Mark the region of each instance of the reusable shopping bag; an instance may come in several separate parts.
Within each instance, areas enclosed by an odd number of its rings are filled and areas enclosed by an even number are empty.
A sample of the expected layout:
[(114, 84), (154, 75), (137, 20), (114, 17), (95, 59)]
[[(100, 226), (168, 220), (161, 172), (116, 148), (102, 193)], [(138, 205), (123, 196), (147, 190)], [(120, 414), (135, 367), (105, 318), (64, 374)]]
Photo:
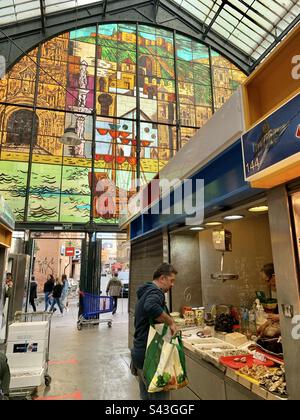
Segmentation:
[(145, 378), (147, 388), (149, 393), (152, 393), (164, 391), (175, 390), (186, 386), (188, 382), (186, 373), (185, 358), (181, 337), (178, 335), (169, 339), (166, 336), (168, 330), (168, 326), (164, 325), (161, 335), (153, 326), (150, 326), (148, 337), (146, 353), (143, 369), (143, 373)]

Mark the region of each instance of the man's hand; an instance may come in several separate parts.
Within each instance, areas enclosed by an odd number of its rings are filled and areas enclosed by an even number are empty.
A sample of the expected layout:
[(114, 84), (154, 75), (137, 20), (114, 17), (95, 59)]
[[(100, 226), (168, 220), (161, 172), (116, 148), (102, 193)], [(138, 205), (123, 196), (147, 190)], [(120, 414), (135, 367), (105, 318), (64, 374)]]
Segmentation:
[(178, 333), (178, 329), (175, 323), (174, 322), (169, 326), (172, 336), (174, 336)]
[(172, 336), (174, 336), (178, 331), (177, 327), (172, 317), (167, 314), (168, 313), (163, 312), (156, 320), (158, 322), (167, 324), (170, 329)]

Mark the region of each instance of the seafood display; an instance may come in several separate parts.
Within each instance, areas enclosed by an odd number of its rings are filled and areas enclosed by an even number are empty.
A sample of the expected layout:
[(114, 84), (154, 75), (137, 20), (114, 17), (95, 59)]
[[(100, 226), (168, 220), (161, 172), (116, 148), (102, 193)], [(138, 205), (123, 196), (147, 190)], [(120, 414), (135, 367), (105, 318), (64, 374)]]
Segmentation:
[(280, 366), (280, 367), (266, 374), (260, 381), (260, 386), (264, 387), (265, 388), (270, 392), (278, 394), (282, 397), (287, 397), (286, 379), (285, 376), (285, 369), (283, 365)]

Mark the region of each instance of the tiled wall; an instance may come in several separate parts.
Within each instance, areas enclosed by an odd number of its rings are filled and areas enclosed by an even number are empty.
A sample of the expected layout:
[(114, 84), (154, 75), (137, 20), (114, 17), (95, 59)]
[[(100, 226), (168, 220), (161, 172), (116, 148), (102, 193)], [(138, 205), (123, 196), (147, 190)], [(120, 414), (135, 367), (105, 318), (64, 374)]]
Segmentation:
[(229, 280), (224, 283), (219, 280), (211, 280), (211, 274), (220, 271), (221, 256), (221, 252), (214, 250), (212, 239), (212, 230), (208, 230), (204, 231), (199, 234), (201, 271), (202, 284), (203, 304), (207, 307), (213, 304), (231, 304), (235, 306), (246, 305), (250, 305), (255, 299), (255, 290), (262, 290), (267, 291), (266, 285), (260, 278), (260, 270), (263, 265), (272, 261), (272, 254), (268, 218), (267, 214), (231, 223), (226, 224), (225, 228), (232, 232), (233, 240), (233, 251), (225, 253), (224, 266), (224, 271), (228, 273), (235, 273), (239, 274), (239, 280)]

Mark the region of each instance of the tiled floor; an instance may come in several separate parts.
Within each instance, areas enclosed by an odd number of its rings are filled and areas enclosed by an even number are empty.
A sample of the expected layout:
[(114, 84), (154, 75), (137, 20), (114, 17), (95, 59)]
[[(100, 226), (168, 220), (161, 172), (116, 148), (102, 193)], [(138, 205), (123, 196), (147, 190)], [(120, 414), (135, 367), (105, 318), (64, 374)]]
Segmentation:
[(70, 311), (61, 318), (57, 310), (53, 317), (50, 350), (50, 356), (49, 373), (53, 379), (50, 388), (40, 387), (39, 392), (39, 398), (45, 399), (120, 400), (139, 399), (138, 386), (136, 379), (131, 375), (129, 367), (130, 358), (127, 343), (128, 328), (127, 299), (120, 300), (118, 311), (114, 316), (109, 315), (113, 320), (112, 328), (108, 328), (107, 324), (91, 327), (84, 327), (82, 331), (78, 331), (76, 326), (78, 309), (75, 301), (71, 304)]

